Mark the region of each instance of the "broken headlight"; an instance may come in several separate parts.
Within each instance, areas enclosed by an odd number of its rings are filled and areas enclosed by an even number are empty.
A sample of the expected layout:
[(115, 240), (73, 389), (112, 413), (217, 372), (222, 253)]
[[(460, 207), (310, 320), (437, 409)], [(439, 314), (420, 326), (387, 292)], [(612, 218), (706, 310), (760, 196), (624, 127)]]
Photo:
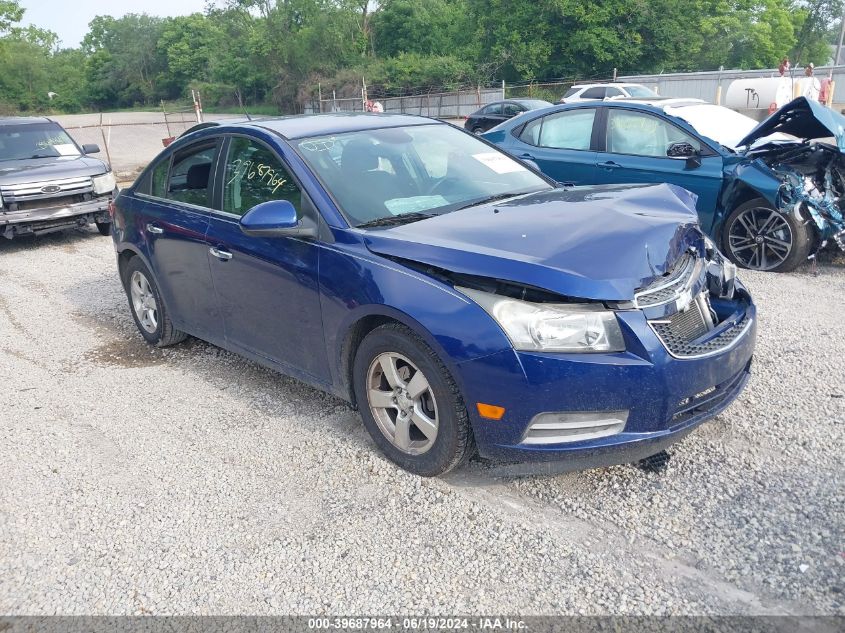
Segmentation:
[(116, 180), (113, 172), (110, 171), (103, 174), (92, 177), (94, 192), (99, 195), (100, 195), (112, 192), (116, 186)]
[(624, 340), (615, 314), (603, 308), (582, 304), (549, 304), (529, 302), (462, 287), (455, 288), (477, 303), (502, 327), (515, 349), (526, 351), (557, 352), (619, 352), (625, 349)]
[(704, 238), (707, 260), (707, 276), (708, 288), (711, 294), (715, 296), (730, 299), (734, 296), (737, 268), (735, 264), (722, 256), (715, 244), (709, 237), (705, 236)]

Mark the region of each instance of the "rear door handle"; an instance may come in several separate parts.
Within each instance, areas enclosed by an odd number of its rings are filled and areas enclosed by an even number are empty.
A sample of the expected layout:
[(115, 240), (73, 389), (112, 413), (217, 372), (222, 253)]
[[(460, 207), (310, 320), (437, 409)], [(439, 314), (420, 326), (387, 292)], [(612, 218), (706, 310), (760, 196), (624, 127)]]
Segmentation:
[(215, 257), (223, 261), (231, 260), (233, 256), (232, 253), (220, 248), (216, 247), (210, 247), (209, 252)]
[(147, 233), (148, 232), (152, 234), (162, 234), (164, 233), (164, 229), (152, 223), (148, 223), (146, 226)]
[(617, 168), (621, 168), (621, 165), (613, 161), (605, 161), (607, 162), (600, 163), (599, 162), (597, 166), (604, 169), (611, 170)]

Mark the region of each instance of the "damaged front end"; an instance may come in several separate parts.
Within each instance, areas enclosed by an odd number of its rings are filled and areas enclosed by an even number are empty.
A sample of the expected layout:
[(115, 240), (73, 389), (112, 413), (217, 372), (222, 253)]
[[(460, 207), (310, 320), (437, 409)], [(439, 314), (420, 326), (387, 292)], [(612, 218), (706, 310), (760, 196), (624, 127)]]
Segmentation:
[[(750, 148), (744, 154), (744, 158), (757, 159), (766, 164), (780, 182), (775, 199), (775, 209), (802, 222), (812, 222), (819, 236), (814, 253), (824, 247), (832, 237), (845, 252), (845, 129), (845, 117), (819, 103), (800, 97), (783, 107), (749, 133), (738, 145)], [(779, 133), (803, 140), (792, 142), (765, 142), (766, 138), (775, 138)], [(755, 147), (756, 142), (765, 143)]]
[(821, 143), (813, 143), (771, 150), (759, 157), (769, 165), (781, 182), (777, 195), (777, 208), (785, 213), (790, 213), (802, 221), (811, 220), (817, 229), (820, 238), (816, 246), (816, 251), (824, 247), (829, 239), (834, 239), (841, 250), (845, 250), (845, 157), (837, 148)]

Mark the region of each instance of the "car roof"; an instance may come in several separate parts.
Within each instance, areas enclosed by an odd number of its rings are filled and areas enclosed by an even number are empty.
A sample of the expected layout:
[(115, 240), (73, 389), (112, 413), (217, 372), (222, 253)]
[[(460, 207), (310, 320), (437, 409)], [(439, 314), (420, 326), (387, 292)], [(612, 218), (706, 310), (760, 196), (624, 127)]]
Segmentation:
[(556, 104), (548, 108), (537, 110), (525, 115), (511, 119), (500, 124), (498, 129), (512, 129), (526, 122), (547, 115), (570, 110), (593, 108), (626, 108), (648, 112), (672, 115), (664, 112), (666, 108), (671, 108), (698, 105), (714, 105), (698, 99), (665, 98), (644, 99), (622, 98), (603, 101), (599, 100), (560, 104)]
[(46, 117), (2, 117), (0, 120), (0, 125), (11, 125), (32, 124), (49, 122), (53, 122), (52, 120)]
[(272, 131), (287, 139), (297, 139), (374, 129), (435, 124), (449, 125), (435, 119), (411, 115), (376, 113), (356, 113), (311, 114), (255, 119), (245, 122), (228, 124), (224, 122), (220, 124), (238, 127), (257, 127)]
[(706, 101), (699, 99), (691, 98), (656, 97), (652, 98), (618, 97), (603, 103), (639, 104), (652, 106), (661, 109), (669, 107), (679, 107), (704, 104), (713, 105)]
[(571, 88), (579, 88), (600, 87), (613, 86), (618, 87), (635, 86), (639, 86), (646, 87), (642, 84), (627, 82), (600, 82), (598, 83), (594, 83), (574, 84)]

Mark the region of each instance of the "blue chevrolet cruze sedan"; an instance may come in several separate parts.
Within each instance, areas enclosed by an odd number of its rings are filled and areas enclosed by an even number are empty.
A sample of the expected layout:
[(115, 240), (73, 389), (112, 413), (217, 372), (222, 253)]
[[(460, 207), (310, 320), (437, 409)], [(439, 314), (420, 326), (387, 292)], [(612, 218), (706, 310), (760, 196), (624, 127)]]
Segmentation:
[(673, 185), (562, 187), (482, 140), (445, 123), (407, 115), (330, 115), (258, 120), (214, 126), (187, 134), (165, 149), (115, 202), (113, 233), (120, 275), (137, 328), (150, 345), (167, 346), (194, 335), (343, 398), (356, 405), (373, 440), (392, 461), (411, 472), (431, 477), (446, 472), (477, 452), (493, 461), (522, 464), (525, 472), (553, 472), (633, 461), (652, 456), (728, 406), (747, 383), (755, 343), (756, 315), (750, 295), (697, 223), (693, 196)]

